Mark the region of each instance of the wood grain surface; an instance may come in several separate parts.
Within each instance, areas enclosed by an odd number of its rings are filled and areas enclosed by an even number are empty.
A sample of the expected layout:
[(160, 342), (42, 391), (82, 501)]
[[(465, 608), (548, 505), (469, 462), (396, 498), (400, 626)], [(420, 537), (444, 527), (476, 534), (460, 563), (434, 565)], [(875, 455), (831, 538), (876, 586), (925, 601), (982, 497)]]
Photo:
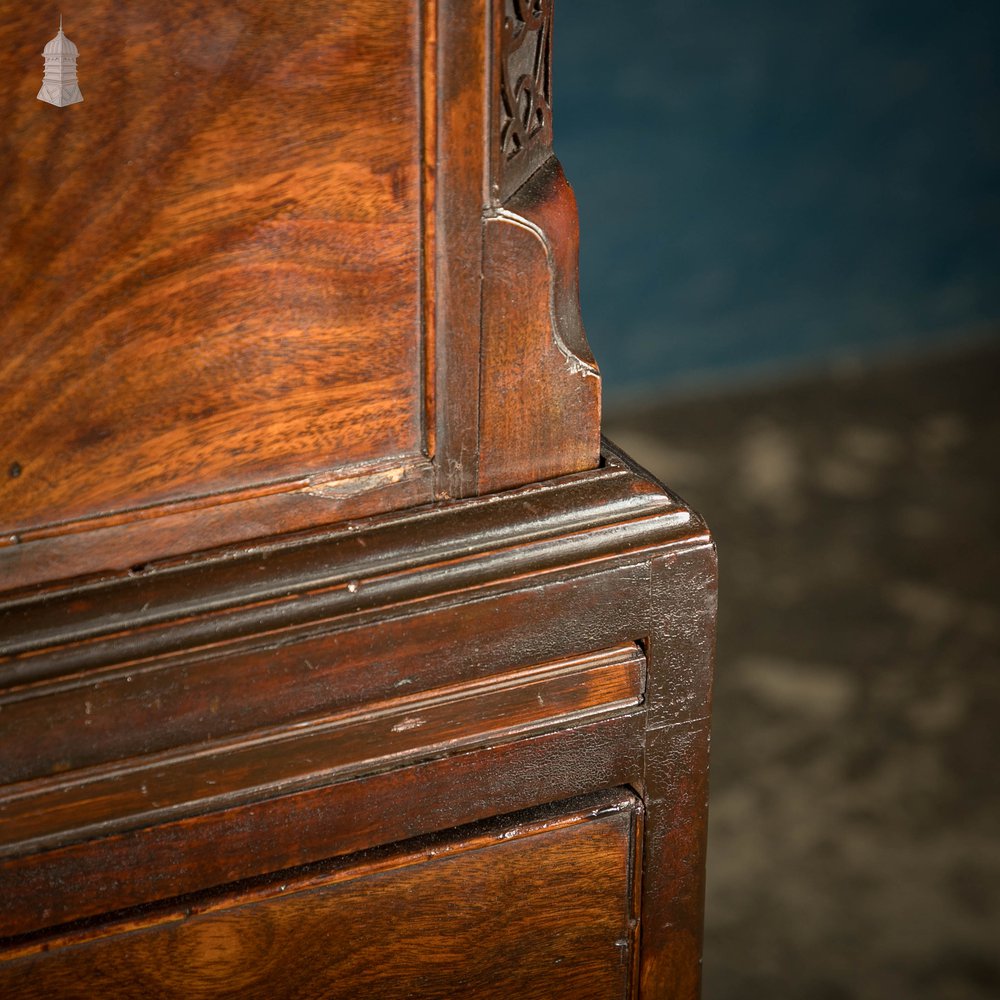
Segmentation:
[(65, 31), (78, 47), (82, 103), (60, 109), (36, 100), (42, 69), (41, 50), (59, 25), (56, 5), (0, 4), (0, 216), (0, 530), (8, 533), (196, 496), (243, 491), (280, 480), (421, 450), (424, 424), (420, 335), (420, 9), (394, 0), (312, 0), (298, 4), (137, 0), (124, 6), (105, 0), (79, 0), (65, 16)]
[(323, 787), (291, 792), (261, 801), (85, 841), (18, 858), (0, 859), (0, 945), (8, 946), (42, 930), (231, 883), (291, 867), (343, 855), (601, 789), (642, 784), (644, 708), (626, 714), (441, 757)]
[[(29, 752), (14, 751), (5, 838), (9, 855), (0, 861), (2, 947), (24, 949), (52, 934), (74, 934), (108, 915), (219, 887), (599, 789), (631, 786), (645, 801), (643, 950), (637, 964), (647, 993), (693, 1000), (698, 995), (704, 864), (708, 730), (715, 607), (715, 558), (709, 535), (698, 516), (606, 443), (602, 468), (490, 497), (471, 499), (160, 566), (134, 576), (15, 597), (3, 604), (3, 715), (19, 730), (53, 721), (36, 762)], [(344, 717), (315, 727), (317, 713), (337, 704)], [(556, 662), (572, 649), (608, 652)], [(335, 755), (346, 767), (339, 775), (322, 771)], [(265, 725), (287, 727), (271, 747)], [(649, 662), (645, 686), (634, 669)]]
[(179, 0), (174, 4), (78, 0), (64, 24), (77, 49), (82, 102), (61, 109), (37, 100), (44, 44), (55, 34), (59, 9), (0, 3), (0, 717), (0, 997), (636, 997), (698, 997), (715, 583), (714, 547), (700, 517), (600, 437), (601, 381), (578, 312), (576, 201), (551, 148), (551, 0)]
[(50, 939), (6, 963), (0, 958), (0, 992), (10, 998), (75, 997), (274, 997), (487, 998), (570, 996), (598, 1000), (629, 996), (637, 932), (636, 857), (642, 810), (633, 794), (618, 792), (600, 797), (584, 808), (552, 808), (408, 846), (310, 870), (286, 873), (248, 888), (198, 900), (149, 916), (121, 920), (77, 934)]
[(576, 563), (616, 558), (668, 544), (679, 544), (706, 534), (703, 522), (682, 502), (647, 477), (634, 474), (613, 453), (607, 452), (603, 469), (529, 486), (503, 494), (341, 525), (333, 529), (222, 550), (195, 559), (167, 562), (96, 584), (59, 586), (47, 592), (28, 590), (0, 601), (0, 686), (11, 687), (134, 658), (138, 659), (356, 612), (364, 612), (467, 587), (476, 589), (507, 577), (539, 574)]
[(319, 715), (350, 712), (404, 693), (411, 696), (447, 685), (466, 684), (545, 661), (568, 650), (599, 650), (648, 635), (650, 625), (642, 603), (650, 585), (647, 565), (625, 565), (593, 574), (568, 573), (523, 587), (520, 582), (496, 586), (470, 600), (468, 594), (384, 620), (377, 629), (355, 617), (206, 649), (112, 665), (97, 671), (0, 692), (0, 800), (3, 785), (226, 738), (259, 728), (297, 723)]
[(596, 467), (600, 457), (601, 379), (582, 326), (578, 292), (578, 225), (575, 198), (556, 158), (547, 160), (503, 207), (490, 214), (485, 224), (480, 420), (479, 484), (483, 493)]
[(641, 704), (645, 678), (645, 657), (634, 643), (503, 674), (476, 682), (446, 686), (416, 695), (399, 695), (366, 705), (364, 709), (253, 732), (240, 739), (203, 743), (172, 753), (150, 755), (38, 781), (9, 785), (0, 789), (0, 856), (46, 850), (71, 838), (80, 840), (258, 799), (264, 796), (353, 779), (417, 761), (461, 753), (477, 747), (577, 724), (632, 709)]

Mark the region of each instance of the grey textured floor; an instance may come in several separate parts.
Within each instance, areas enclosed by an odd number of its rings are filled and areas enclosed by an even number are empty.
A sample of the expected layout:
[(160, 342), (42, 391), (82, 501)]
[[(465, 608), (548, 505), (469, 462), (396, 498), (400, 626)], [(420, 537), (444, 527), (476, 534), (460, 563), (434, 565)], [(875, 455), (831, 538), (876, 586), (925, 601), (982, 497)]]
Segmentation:
[(958, 1000), (1000, 997), (1000, 599), (1000, 347), (969, 354), (664, 405), (608, 414), (608, 435), (700, 509), (716, 534), (721, 559), (720, 638), (714, 723), (705, 984), (705, 998), (892, 998)]

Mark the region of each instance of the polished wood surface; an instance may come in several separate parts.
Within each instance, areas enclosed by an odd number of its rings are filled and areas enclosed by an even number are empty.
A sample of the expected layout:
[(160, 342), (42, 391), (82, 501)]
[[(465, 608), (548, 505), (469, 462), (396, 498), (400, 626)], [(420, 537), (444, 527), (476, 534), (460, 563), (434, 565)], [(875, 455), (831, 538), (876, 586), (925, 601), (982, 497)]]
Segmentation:
[(126, 9), (103, 0), (80, 0), (65, 25), (79, 48), (83, 103), (59, 109), (35, 100), (41, 48), (55, 30), (35, 9), (7, 3), (0, 28), (4, 145), (0, 163), (0, 427), (0, 535), (206, 495), (234, 494), (390, 456), (419, 455), (423, 447), (423, 376), (420, 363), (420, 17), (415, 5), (363, 0), (290, 7), (280, 3), (130, 3)]
[(168, 750), (191, 743), (233, 739), (249, 729), (287, 725), (330, 714), (347, 716), (405, 693), (414, 696), (447, 686), (467, 686), (510, 670), (531, 668), (561, 650), (604, 650), (643, 635), (647, 629), (639, 607), (650, 586), (648, 567), (636, 564), (536, 581), (499, 580), (474, 600), (458, 594), (419, 602), (373, 629), (366, 622), (371, 613), (350, 613), (330, 619), (325, 625), (307, 625), (227, 643), (135, 660), (130, 657), (77, 673), (53, 675), (44, 683), (16, 684), (0, 692), (0, 783), (21, 782)]
[[(12, 720), (11, 779), (0, 792), (9, 809), (2, 833), (0, 933), (18, 941), (52, 927), (321, 860), (603, 788), (631, 786), (648, 800), (644, 904), (652, 947), (639, 962), (653, 982), (685, 981), (685, 997), (697, 995), (703, 853), (705, 760), (714, 614), (714, 554), (698, 516), (607, 446), (602, 469), (443, 507), (376, 517), (343, 528), (150, 568), (145, 573), (86, 587), (68, 586), (3, 602), (0, 633), (6, 637), (0, 718)], [(362, 749), (331, 772), (320, 746)], [(38, 759), (14, 737), (24, 726), (39, 728)], [(203, 777), (174, 785), (173, 797), (156, 806), (175, 772)], [(234, 766), (243, 754), (259, 755), (256, 773)], [(116, 814), (103, 799), (131, 790)]]
[(0, 590), (123, 571), (162, 558), (442, 499), (476, 495), (594, 467), (599, 460), (600, 376), (586, 343), (577, 302), (576, 207), (551, 151), (551, 1), (424, 0), (407, 4), (315, 1), (303, 8), (189, 1), (167, 11), (145, 1), (124, 12), (102, 0), (82, 0), (66, 27), (78, 44), (84, 102), (60, 109), (36, 100), (33, 89), (47, 28), (14, 4), (0, 29), (0, 70), (17, 85), (5, 91), (0, 170), (0, 295), (10, 306), (0, 318)]
[(581, 321), (578, 296), (578, 235), (575, 198), (556, 159), (549, 159), (506, 204), (487, 219), (484, 268), (479, 470), (481, 487), (491, 491), (595, 467), (600, 450), (601, 383), (597, 366), (588, 346)]
[(645, 657), (633, 643), (614, 649), (501, 674), (487, 679), (369, 703), (359, 711), (299, 721), (293, 725), (253, 731), (238, 739), (199, 744), (179, 752), (147, 755), (138, 760), (76, 771), (71, 777), (32, 782), (29, 787), (9, 787), (0, 800), (0, 824), (17, 830), (20, 843), (0, 846), (0, 855), (44, 850), (63, 841), (68, 826), (79, 839), (95, 832), (105, 835), (162, 819), (200, 813), (211, 807), (256, 798), (269, 789), (277, 793), (325, 783), (340, 782), (381, 769), (390, 763), (399, 766), (414, 758), (460, 752), (508, 737), (512, 731), (524, 735), (639, 706), (645, 678)]
[[(72, 843), (40, 853), (0, 860), (0, 878), (6, 893), (0, 913), (0, 946), (32, 938), (46, 929), (235, 882), (282, 869), (446, 829), (510, 810), (525, 809), (597, 789), (642, 785), (644, 709), (638, 710), (519, 739), (515, 736), (453, 755), (446, 754), (335, 784), (275, 795), (245, 804), (172, 821), (165, 819), (121, 833)], [(690, 941), (678, 942), (677, 962), (686, 964), (699, 958)]]
[(715, 585), (715, 548), (700, 517), (600, 436), (600, 375), (586, 342), (578, 304), (576, 203), (552, 149), (552, 0), (310, 0), (303, 6), (186, 0), (174, 6), (82, 0), (64, 26), (78, 46), (82, 102), (61, 108), (36, 100), (42, 45), (55, 32), (22, 7), (1, 1), (0, 66), (11, 85), (0, 100), (0, 244), (0, 537), (0, 995), (113, 995), (661, 997), (698, 997)]
[(428, 841), (308, 870), (289, 872), (233, 893), (191, 900), (159, 914), (130, 916), (74, 934), (50, 937), (0, 961), (0, 995), (24, 998), (115, 996), (120, 997), (281, 997), (488, 998), (569, 996), (599, 1000), (629, 997), (636, 951), (641, 804), (631, 793), (618, 793), (491, 823)]

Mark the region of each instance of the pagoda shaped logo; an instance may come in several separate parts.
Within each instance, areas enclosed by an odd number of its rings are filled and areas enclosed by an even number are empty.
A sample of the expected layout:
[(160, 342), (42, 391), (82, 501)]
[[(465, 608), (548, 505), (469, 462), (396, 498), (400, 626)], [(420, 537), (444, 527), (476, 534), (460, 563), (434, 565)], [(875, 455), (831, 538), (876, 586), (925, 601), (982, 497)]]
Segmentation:
[(59, 30), (55, 37), (46, 44), (43, 51), (44, 61), (44, 75), (41, 88), (37, 96), (39, 100), (61, 107), (80, 102), (83, 98), (78, 84), (76, 64), (78, 56), (77, 46), (63, 34), (61, 14)]

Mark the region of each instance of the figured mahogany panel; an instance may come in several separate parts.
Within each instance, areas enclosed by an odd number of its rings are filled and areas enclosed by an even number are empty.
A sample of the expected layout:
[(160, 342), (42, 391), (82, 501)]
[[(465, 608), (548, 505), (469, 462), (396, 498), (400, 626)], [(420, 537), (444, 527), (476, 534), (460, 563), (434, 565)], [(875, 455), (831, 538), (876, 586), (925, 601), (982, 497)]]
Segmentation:
[(35, 997), (191, 997), (400, 998), (463, 996), (481, 998), (544, 998), (563, 996), (601, 1000), (632, 995), (632, 960), (637, 944), (637, 849), (641, 840), (641, 806), (631, 793), (619, 792), (589, 800), (464, 830), (426, 842), (281, 875), (255, 885), (184, 903), (151, 916), (139, 916), (41, 942), (0, 963), (0, 993), (27, 999)]
[(79, 48), (78, 74), (84, 102), (59, 108), (35, 99), (42, 76), (42, 46), (57, 32), (57, 7), (0, 3), (0, 369), (0, 530), (5, 534), (209, 494), (240, 495), (277, 482), (421, 452), (424, 423), (420, 330), (421, 154), (420, 78), (423, 65), (420, 5), (386, 0), (314, 0), (308, 3), (177, 2), (80, 0), (65, 12), (65, 32)]

